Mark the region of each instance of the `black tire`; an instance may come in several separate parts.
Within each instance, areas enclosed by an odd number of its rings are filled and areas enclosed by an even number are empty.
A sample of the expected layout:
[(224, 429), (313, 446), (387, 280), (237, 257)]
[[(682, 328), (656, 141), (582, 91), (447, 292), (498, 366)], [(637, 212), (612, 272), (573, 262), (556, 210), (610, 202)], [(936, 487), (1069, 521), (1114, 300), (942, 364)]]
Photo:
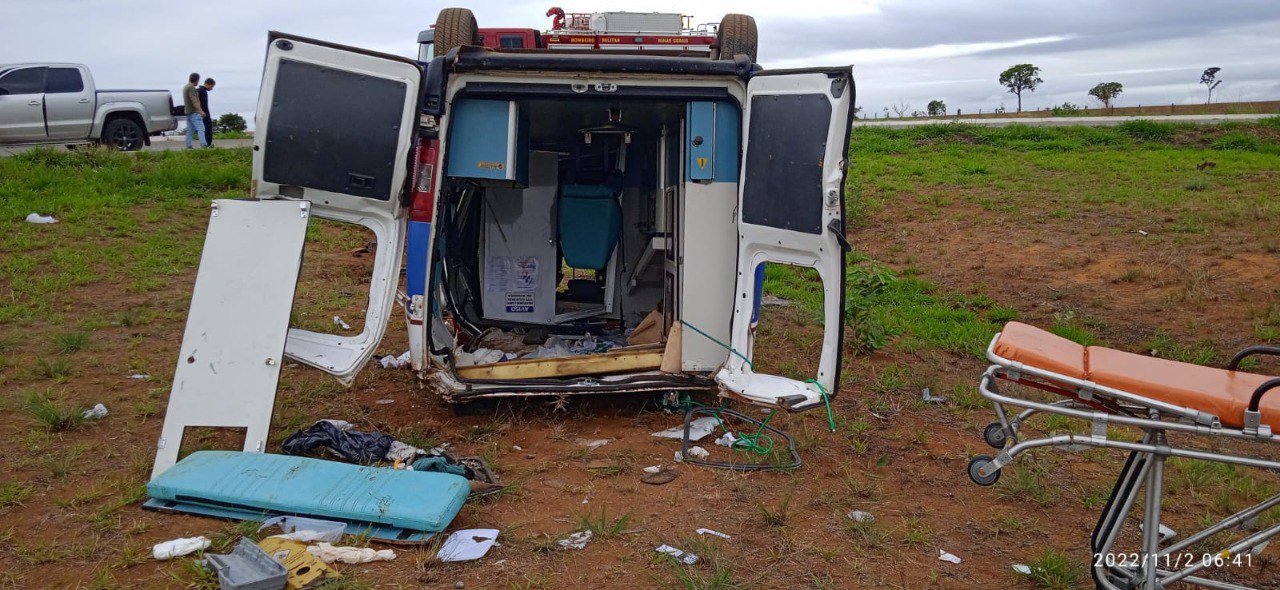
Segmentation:
[(1007, 439), (1007, 435), (1002, 425), (998, 422), (993, 422), (984, 429), (983, 436), (985, 442), (990, 446), (996, 449), (1002, 449)]
[(445, 8), (439, 12), (435, 27), (434, 50), (434, 56), (443, 56), (456, 47), (480, 44), (477, 22), (471, 10), (464, 8)]
[(984, 477), (978, 473), (980, 469), (992, 461), (992, 457), (985, 455), (978, 455), (973, 457), (968, 466), (968, 475), (972, 482), (981, 486), (990, 486), (996, 483), (1000, 477), (1001, 471), (998, 470)]
[(116, 118), (106, 123), (102, 133), (101, 144), (123, 151), (136, 151), (142, 149), (145, 142), (145, 130), (134, 121), (127, 118)]
[(720, 23), (717, 34), (717, 44), (718, 48), (717, 59), (724, 60), (732, 60), (738, 55), (747, 55), (754, 64), (757, 60), (758, 44), (758, 36), (756, 22), (752, 16), (740, 14), (726, 14)]

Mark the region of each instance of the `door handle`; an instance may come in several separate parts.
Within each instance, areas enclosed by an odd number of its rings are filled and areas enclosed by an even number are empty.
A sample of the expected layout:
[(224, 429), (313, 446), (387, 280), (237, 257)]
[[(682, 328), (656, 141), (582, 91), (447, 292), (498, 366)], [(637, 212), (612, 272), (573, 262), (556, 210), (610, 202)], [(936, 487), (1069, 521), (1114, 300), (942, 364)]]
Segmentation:
[(86, 98), (83, 98), (78, 101), (78, 102), (82, 104), (86, 104), (90, 102), (90, 100)]
[(32, 100), (34, 101), (29, 101), (27, 104), (30, 106), (38, 106), (41, 104), (40, 101), (38, 101)]

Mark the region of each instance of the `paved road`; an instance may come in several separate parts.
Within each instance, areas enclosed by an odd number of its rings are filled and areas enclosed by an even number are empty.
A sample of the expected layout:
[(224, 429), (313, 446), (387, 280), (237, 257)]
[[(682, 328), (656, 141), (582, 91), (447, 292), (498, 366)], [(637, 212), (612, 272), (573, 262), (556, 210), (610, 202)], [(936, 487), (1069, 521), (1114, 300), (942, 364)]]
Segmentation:
[(1131, 120), (1147, 120), (1176, 123), (1213, 124), (1231, 121), (1246, 122), (1277, 116), (1273, 114), (1217, 114), (1213, 115), (1120, 116), (1056, 117), (1030, 118), (979, 118), (915, 119), (903, 119), (857, 120), (853, 123), (859, 126), (900, 128), (953, 122), (983, 126), (1001, 127), (1016, 124), (1035, 126), (1114, 126)]
[[(185, 136), (161, 136), (151, 138), (151, 145), (144, 147), (144, 151), (160, 151), (185, 149)], [(214, 141), (214, 146), (219, 148), (248, 147), (252, 145), (252, 139), (223, 139)], [(29, 150), (33, 146), (22, 146), (20, 147), (0, 147), (0, 156), (14, 155)], [(61, 144), (49, 144), (52, 148), (67, 149)]]

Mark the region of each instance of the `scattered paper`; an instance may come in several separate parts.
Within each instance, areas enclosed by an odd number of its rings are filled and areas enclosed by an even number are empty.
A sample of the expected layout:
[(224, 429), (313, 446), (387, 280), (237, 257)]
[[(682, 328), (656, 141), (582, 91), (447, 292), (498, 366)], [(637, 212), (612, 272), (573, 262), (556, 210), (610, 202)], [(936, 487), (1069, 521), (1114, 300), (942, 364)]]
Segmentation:
[(700, 528), (696, 530), (696, 534), (703, 535), (711, 535), (719, 537), (726, 539), (731, 539), (730, 535), (720, 532), (705, 528)]
[(584, 549), (592, 538), (593, 534), (590, 530), (585, 530), (579, 532), (573, 533), (562, 539), (557, 542), (558, 546), (563, 550), (579, 550)]
[(1013, 564), (1012, 569), (1017, 573), (1024, 575), (1032, 575), (1032, 569), (1030, 566), (1023, 564)]
[(153, 546), (153, 557), (157, 560), (166, 560), (187, 555), (199, 551), (209, 548), (211, 546), (211, 542), (208, 538), (201, 536), (175, 539), (157, 544)]
[(575, 443), (588, 449), (593, 450), (606, 445), (610, 442), (609, 439), (597, 439), (591, 440), (578, 438), (575, 439)]
[(959, 557), (944, 550), (939, 549), (940, 555), (938, 560), (956, 564), (960, 564), (962, 560)]
[(344, 330), (352, 330), (351, 326), (346, 322), (339, 316), (333, 316), (333, 323), (339, 327)]
[(727, 432), (717, 439), (713, 442), (717, 445), (732, 448), (738, 440), (736, 436), (731, 432)]
[(387, 461), (397, 461), (410, 462), (419, 455), (423, 455), (428, 454), (424, 451), (411, 445), (398, 441), (393, 441), (390, 447), (384, 457)]
[(33, 212), (26, 217), (26, 221), (29, 223), (38, 224), (51, 224), (58, 223), (58, 220), (51, 216), (45, 216)]
[(127, 378), (134, 380), (150, 380), (152, 375), (147, 374), (132, 374)]
[[(691, 421), (689, 425), (689, 439), (692, 441), (698, 441), (707, 436), (713, 433), (718, 423), (718, 419), (713, 416), (706, 416)], [(661, 438), (676, 439), (678, 440), (683, 438), (684, 428), (683, 424), (664, 430), (652, 433), (652, 436)]]
[(108, 410), (103, 403), (98, 403), (91, 408), (84, 411), (82, 415), (83, 419), (100, 419), (108, 415)]
[(656, 474), (661, 471), (661, 467), (657, 465), (646, 467), (642, 470), (648, 474)]
[(410, 363), (410, 352), (407, 351), (398, 356), (387, 355), (380, 358), (379, 363), (381, 367), (389, 369), (407, 367)]
[(705, 449), (699, 446), (693, 446), (688, 449), (687, 454), (692, 457), (696, 459), (707, 459), (711, 454)]
[(336, 547), (327, 542), (320, 542), (315, 545), (307, 547), (307, 551), (327, 564), (337, 563), (356, 564), (367, 563), (375, 561), (390, 561), (396, 558), (395, 552), (389, 549), (381, 550), (375, 550), (371, 548), (343, 547)]
[(483, 557), (494, 545), (499, 532), (497, 529), (469, 529), (456, 531), (447, 538), (438, 552), (437, 557), (444, 562), (470, 561)]
[(870, 523), (875, 521), (874, 515), (868, 512), (857, 510), (849, 512), (848, 517), (855, 522), (862, 523)]
[(687, 565), (697, 564), (698, 558), (695, 554), (664, 544), (656, 548), (657, 552), (670, 556)]

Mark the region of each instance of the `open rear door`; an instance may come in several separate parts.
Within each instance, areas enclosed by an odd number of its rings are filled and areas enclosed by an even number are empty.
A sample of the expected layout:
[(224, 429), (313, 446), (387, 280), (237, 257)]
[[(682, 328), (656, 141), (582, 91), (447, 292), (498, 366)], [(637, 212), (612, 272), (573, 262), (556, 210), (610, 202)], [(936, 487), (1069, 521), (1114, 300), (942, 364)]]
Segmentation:
[[(733, 395), (753, 403), (799, 411), (822, 404), (822, 392), (834, 395), (838, 386), (842, 344), (846, 240), (844, 233), (844, 184), (854, 94), (851, 67), (763, 72), (748, 82), (742, 170), (739, 184), (737, 276), (731, 329), (731, 346), (736, 352), (716, 376), (719, 383)], [(823, 347), (817, 375), (809, 382), (753, 372), (750, 360), (754, 344), (754, 320), (764, 273), (757, 271), (765, 262), (815, 268), (822, 281), (824, 321)]]
[(290, 198), (311, 201), (313, 216), (366, 226), (375, 234), (377, 245), (363, 332), (355, 336), (325, 334), (294, 328), (289, 329), (285, 355), (332, 374), (347, 384), (372, 356), (385, 331), (396, 298), (405, 227), (402, 195), (411, 167), (411, 152), (416, 137), (422, 69), (410, 59), (272, 32), (270, 38), (256, 118), (253, 164), (253, 190), (258, 198)]

